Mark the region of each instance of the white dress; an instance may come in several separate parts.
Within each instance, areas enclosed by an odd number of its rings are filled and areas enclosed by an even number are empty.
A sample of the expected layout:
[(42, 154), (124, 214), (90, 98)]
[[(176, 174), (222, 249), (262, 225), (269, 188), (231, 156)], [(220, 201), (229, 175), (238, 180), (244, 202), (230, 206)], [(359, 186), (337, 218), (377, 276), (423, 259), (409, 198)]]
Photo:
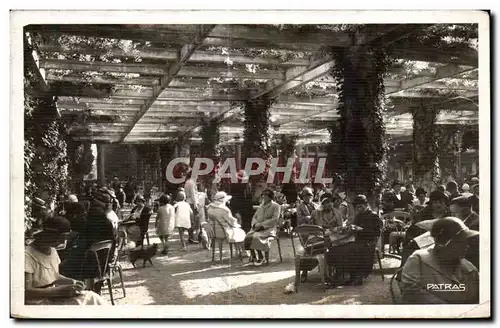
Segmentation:
[(178, 228), (183, 228), (187, 229), (191, 228), (191, 217), (193, 214), (191, 207), (188, 203), (184, 201), (179, 201), (181, 202), (177, 202), (174, 206), (175, 212), (175, 227)]
[(169, 235), (173, 233), (175, 225), (175, 208), (171, 204), (167, 204), (158, 208), (156, 222), (157, 222), (156, 227), (156, 231), (158, 236)]
[[(25, 272), (32, 274), (32, 281), (33, 287), (40, 288), (40, 287), (53, 288), (51, 287), (45, 287), (54, 283), (59, 277), (59, 269), (60, 259), (55, 248), (52, 248), (50, 255), (45, 254), (40, 252), (30, 245), (25, 246)], [(26, 300), (26, 305), (104, 305), (108, 304), (101, 296), (91, 291), (82, 291), (80, 295), (72, 297), (30, 300)]]

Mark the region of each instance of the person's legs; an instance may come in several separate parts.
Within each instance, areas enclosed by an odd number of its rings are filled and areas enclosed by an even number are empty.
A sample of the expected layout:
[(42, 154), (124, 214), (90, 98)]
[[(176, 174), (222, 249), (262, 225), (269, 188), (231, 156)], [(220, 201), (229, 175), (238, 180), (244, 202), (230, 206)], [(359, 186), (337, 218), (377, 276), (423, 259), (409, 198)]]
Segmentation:
[(262, 261), (264, 257), (262, 252), (261, 250), (257, 250), (257, 254), (259, 262), (261, 259)]
[(186, 244), (184, 238), (184, 228), (178, 228), (179, 234), (180, 239), (182, 247), (182, 250), (186, 250)]
[(249, 260), (254, 261), (257, 259), (257, 258), (254, 250), (252, 249), (249, 250), (251, 255), (251, 259)]
[(191, 228), (188, 229), (188, 239), (189, 243), (193, 244), (198, 243), (198, 233), (199, 229), (198, 224), (199, 226), (198, 212), (194, 205), (190, 204), (191, 208), (193, 211), (194, 215), (192, 216), (191, 223)]
[(169, 246), (168, 248), (168, 243), (169, 235), (164, 235), (163, 238), (164, 242), (163, 246), (164, 245), (163, 253), (166, 255), (168, 254)]

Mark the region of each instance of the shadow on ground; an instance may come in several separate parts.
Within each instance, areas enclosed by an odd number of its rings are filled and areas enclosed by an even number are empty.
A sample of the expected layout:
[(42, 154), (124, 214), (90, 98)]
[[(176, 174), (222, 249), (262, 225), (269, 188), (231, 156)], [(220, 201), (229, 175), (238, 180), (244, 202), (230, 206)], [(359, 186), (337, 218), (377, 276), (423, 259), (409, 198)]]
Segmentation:
[[(133, 268), (125, 258), (122, 263), (127, 296), (123, 299), (117, 275), (114, 280), (114, 295), (117, 305), (188, 305), (192, 304), (205, 305), (251, 304), (258, 305), (281, 304), (391, 304), (389, 287), (390, 275), (386, 275), (383, 282), (379, 273), (370, 275), (363, 286), (350, 286), (341, 288), (324, 290), (317, 270), (310, 271), (308, 282), (300, 285), (299, 293), (285, 294), (285, 287), (294, 280), (295, 273), (293, 261), (293, 251), (290, 238), (282, 237), (281, 242), (283, 262), (279, 262), (277, 246), (273, 244), (270, 254), (271, 262), (269, 266), (253, 267), (248, 264), (248, 259), (241, 260), (234, 258), (229, 262), (229, 247), (225, 244), (222, 265), (218, 261), (218, 250), (216, 254), (216, 263), (211, 263), (212, 252), (190, 244), (187, 253), (180, 251), (180, 243), (178, 235), (171, 237), (169, 256), (157, 255), (153, 260), (154, 266), (147, 264), (146, 268), (142, 268), (142, 261), (138, 261), (138, 268)], [(154, 231), (154, 216), (151, 221), (149, 233), (151, 243), (160, 243)], [(108, 298), (107, 289), (103, 289), (103, 296)]]

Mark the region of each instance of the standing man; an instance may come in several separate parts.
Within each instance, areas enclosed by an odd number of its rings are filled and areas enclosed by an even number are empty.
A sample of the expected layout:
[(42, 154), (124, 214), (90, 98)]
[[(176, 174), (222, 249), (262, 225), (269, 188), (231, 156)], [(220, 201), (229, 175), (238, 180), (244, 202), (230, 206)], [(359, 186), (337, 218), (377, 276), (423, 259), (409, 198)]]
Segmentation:
[(120, 186), (120, 182), (118, 177), (116, 176), (114, 176), (113, 181), (111, 184), (111, 188), (115, 191), (116, 194), (119, 190)]
[(184, 186), (186, 197), (186, 201), (191, 207), (194, 213), (193, 218), (193, 222), (191, 222), (191, 227), (188, 231), (189, 237), (188, 242), (192, 244), (197, 244), (198, 242), (197, 238), (194, 237), (198, 235), (200, 222), (199, 221), (199, 209), (198, 194), (196, 182), (192, 177), (192, 169), (190, 168), (186, 175), (187, 179)]

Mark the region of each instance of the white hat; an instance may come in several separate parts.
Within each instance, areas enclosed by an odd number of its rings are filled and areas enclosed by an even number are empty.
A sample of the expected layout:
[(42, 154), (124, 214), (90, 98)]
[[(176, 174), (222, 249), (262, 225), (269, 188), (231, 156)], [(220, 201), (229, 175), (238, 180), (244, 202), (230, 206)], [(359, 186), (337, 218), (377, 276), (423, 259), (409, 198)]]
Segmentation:
[(232, 197), (233, 196), (227, 195), (227, 193), (223, 191), (220, 191), (216, 193), (213, 199), (214, 203), (215, 202), (223, 203), (229, 201)]
[(470, 190), (470, 186), (466, 183), (464, 183), (462, 187), (462, 191), (467, 192)]

